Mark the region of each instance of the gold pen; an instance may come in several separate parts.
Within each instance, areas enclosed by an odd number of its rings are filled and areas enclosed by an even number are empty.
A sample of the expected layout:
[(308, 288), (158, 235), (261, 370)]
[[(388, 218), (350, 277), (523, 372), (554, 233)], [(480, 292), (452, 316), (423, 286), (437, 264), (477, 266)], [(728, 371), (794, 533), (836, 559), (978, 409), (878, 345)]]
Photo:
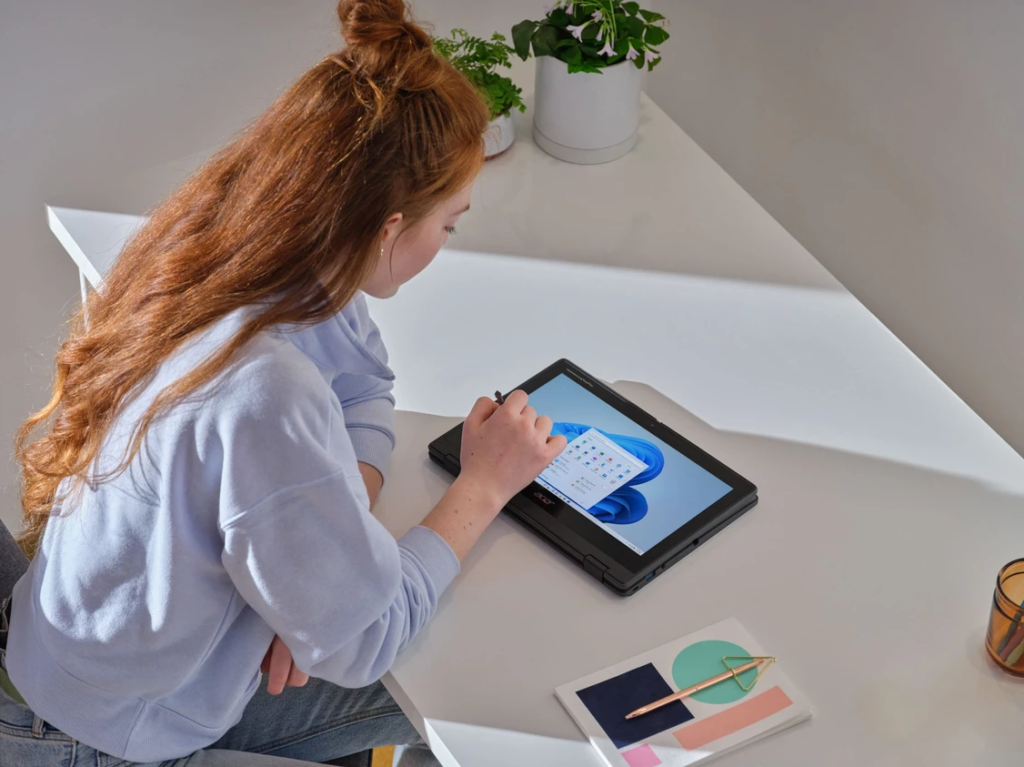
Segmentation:
[(627, 720), (640, 716), (667, 704), (690, 696), (702, 690), (733, 678), (737, 679), (740, 674), (755, 668), (769, 659), (759, 658), (718, 675), (673, 694), (641, 707), (626, 715)]

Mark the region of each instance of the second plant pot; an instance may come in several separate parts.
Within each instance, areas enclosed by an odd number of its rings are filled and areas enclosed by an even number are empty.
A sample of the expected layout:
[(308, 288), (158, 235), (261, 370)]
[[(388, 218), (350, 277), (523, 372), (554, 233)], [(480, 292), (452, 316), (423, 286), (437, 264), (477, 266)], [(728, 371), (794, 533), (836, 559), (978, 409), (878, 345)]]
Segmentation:
[(485, 145), (485, 160), (493, 159), (504, 153), (513, 144), (515, 137), (515, 128), (513, 119), (510, 112), (497, 117), (490, 122), (484, 137)]
[(596, 164), (612, 161), (628, 153), (636, 143), (639, 120), (642, 72), (627, 60), (603, 69), (601, 73), (569, 73), (567, 63), (550, 56), (540, 56), (537, 60), (534, 118), (534, 137), (537, 144), (547, 153), (561, 160), (582, 164)]

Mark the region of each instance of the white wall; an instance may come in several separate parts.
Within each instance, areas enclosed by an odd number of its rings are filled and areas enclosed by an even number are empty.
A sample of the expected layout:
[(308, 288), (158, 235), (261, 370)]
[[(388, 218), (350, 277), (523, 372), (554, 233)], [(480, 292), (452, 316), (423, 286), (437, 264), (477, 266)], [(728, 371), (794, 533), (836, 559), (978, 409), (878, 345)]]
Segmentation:
[[(342, 45), (332, 0), (174, 0), (28, 0), (24, 2), (0, 1), (0, 328), (0, 450), (8, 460), (0, 463), (0, 519), (14, 527), (19, 519), (18, 474), (11, 458), (13, 433), (28, 414), (46, 402), (55, 352), (67, 313), (77, 301), (77, 270), (46, 226), (44, 204), (135, 213), (142, 213), (162, 198), (208, 155), (269, 104), (303, 70)], [(420, 17), (433, 20), (441, 33), (461, 24), (479, 32), (504, 31), (538, 9), (540, 0), (423, 0), (415, 4)]]
[(1019, 452), (1024, 451), (1024, 352), (1024, 156), (1024, 3), (1012, 0), (657, 0), (654, 6), (670, 18), (673, 38), (664, 46), (665, 60), (648, 93), (719, 163)]

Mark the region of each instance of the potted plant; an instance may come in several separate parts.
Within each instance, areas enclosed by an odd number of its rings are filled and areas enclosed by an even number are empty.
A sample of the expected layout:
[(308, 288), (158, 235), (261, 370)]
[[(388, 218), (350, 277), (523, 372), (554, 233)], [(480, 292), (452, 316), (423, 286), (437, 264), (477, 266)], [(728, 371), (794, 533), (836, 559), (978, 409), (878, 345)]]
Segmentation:
[(627, 153), (636, 142), (639, 117), (642, 69), (652, 70), (661, 60), (659, 46), (669, 38), (664, 15), (641, 8), (638, 3), (619, 0), (561, 0), (551, 7), (541, 21), (526, 20), (512, 28), (514, 50), (525, 60), (532, 53), (537, 56), (536, 99), (534, 106), (534, 137), (539, 146), (551, 155), (566, 161), (589, 164), (613, 160)]
[(510, 56), (515, 50), (506, 43), (506, 37), (496, 32), (487, 40), (472, 36), (464, 29), (457, 28), (452, 30), (448, 38), (434, 39), (434, 48), (442, 56), (448, 60), (474, 84), (488, 103), (491, 113), (491, 126), (485, 137), (485, 154), (487, 159), (492, 159), (507, 150), (514, 141), (514, 123), (511, 116), (513, 108), (525, 113), (526, 108), (521, 97), (522, 90), (508, 77), (495, 72), (497, 67), (510, 67)]

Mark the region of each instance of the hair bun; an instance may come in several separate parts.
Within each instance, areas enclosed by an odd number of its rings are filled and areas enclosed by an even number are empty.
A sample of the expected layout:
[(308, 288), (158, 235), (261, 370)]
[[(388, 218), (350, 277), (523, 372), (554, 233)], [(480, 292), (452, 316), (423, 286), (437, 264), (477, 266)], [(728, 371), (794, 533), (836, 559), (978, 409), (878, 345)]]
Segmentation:
[(407, 8), (403, 0), (339, 0), (337, 11), (349, 53), (354, 62), (370, 72), (378, 72), (396, 64), (400, 55), (431, 49), (431, 39), (424, 30), (407, 18)]

